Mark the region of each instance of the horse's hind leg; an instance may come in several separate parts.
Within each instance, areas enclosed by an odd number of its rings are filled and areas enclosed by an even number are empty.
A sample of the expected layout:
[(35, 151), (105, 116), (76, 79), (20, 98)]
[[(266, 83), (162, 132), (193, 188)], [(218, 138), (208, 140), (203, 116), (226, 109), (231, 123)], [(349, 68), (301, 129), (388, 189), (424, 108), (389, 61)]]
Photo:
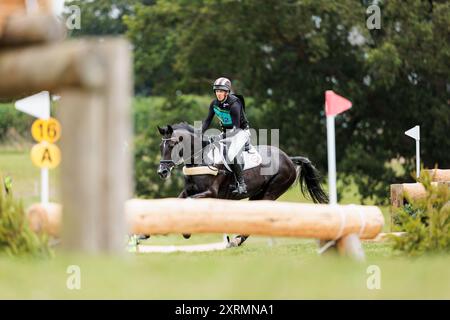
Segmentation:
[(290, 188), (296, 179), (296, 170), (293, 166), (293, 168), (287, 168), (273, 176), (262, 191), (254, 196), (249, 198), (249, 200), (276, 200)]

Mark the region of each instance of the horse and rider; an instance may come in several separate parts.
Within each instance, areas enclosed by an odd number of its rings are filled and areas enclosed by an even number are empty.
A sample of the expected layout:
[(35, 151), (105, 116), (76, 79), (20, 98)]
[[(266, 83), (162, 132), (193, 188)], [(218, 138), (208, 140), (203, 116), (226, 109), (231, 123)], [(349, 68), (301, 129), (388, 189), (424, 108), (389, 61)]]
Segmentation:
[[(179, 123), (158, 129), (162, 137), (161, 148), (161, 157), (158, 173), (162, 179), (167, 179), (172, 169), (179, 165), (185, 165), (185, 187), (179, 195), (180, 198), (216, 198), (237, 200), (247, 198), (251, 200), (275, 200), (288, 190), (298, 178), (302, 194), (307, 190), (314, 203), (328, 203), (328, 198), (320, 183), (320, 174), (308, 158), (300, 156), (290, 157), (276, 146), (266, 145), (251, 146), (250, 141), (251, 136), (249, 123), (245, 111), (245, 102), (243, 97), (232, 92), (231, 82), (228, 78), (221, 77), (214, 81), (213, 86), (215, 97), (210, 104), (208, 114), (202, 125), (200, 132), (187, 123)], [(202, 151), (217, 148), (218, 143), (223, 154), (220, 161), (212, 161), (207, 152), (184, 152), (194, 150), (200, 140)], [(222, 129), (220, 135), (205, 138), (203, 134), (210, 126), (214, 116), (218, 117)], [(261, 161), (251, 167), (244, 160), (244, 154), (251, 149), (259, 154)], [(230, 246), (239, 246), (247, 239), (248, 235), (239, 235), (230, 242)], [(176, 154), (178, 159), (173, 159)], [(191, 235), (183, 235), (187, 238)]]

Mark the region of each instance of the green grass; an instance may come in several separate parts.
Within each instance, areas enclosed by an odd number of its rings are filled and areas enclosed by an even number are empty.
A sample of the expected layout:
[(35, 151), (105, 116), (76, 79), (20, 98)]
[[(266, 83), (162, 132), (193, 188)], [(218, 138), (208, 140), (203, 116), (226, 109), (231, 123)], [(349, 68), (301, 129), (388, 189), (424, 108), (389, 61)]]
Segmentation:
[[(58, 252), (53, 260), (22, 260), (0, 255), (0, 299), (31, 298), (84, 299), (96, 298), (145, 299), (357, 299), (431, 298), (450, 299), (450, 256), (432, 256), (413, 260), (393, 253), (389, 244), (364, 243), (367, 261), (363, 263), (356, 263), (337, 256), (317, 256), (317, 241), (287, 238), (276, 238), (272, 244), (266, 237), (250, 237), (243, 247), (222, 251), (198, 253), (144, 254), (128, 254), (122, 259), (102, 256), (70, 255)], [(15, 193), (28, 204), (38, 200), (39, 170), (33, 167), (27, 151), (0, 151), (0, 171), (13, 176)], [(221, 241), (221, 235), (193, 235), (189, 241), (178, 235), (152, 237), (147, 244), (194, 244)], [(81, 290), (70, 290), (65, 286), (68, 278), (67, 270), (68, 265), (78, 265), (81, 269)], [(370, 265), (378, 265), (381, 271), (381, 290), (369, 290), (366, 285), (369, 275), (366, 268)], [(282, 201), (304, 201), (297, 184), (281, 197)], [(51, 171), (52, 200), (58, 201), (58, 196), (55, 192), (59, 173)], [(353, 185), (343, 198), (342, 203), (358, 202), (352, 197)], [(388, 208), (382, 208), (386, 216)]]
[[(134, 299), (381, 299), (410, 299), (425, 298), (450, 299), (449, 281), (450, 277), (449, 257), (429, 257), (418, 260), (411, 260), (403, 258), (393, 258), (387, 245), (365, 245), (368, 261), (362, 264), (336, 257), (318, 257), (314, 241), (281, 239), (272, 247), (268, 247), (264, 239), (252, 238), (245, 247), (225, 251), (201, 253), (147, 254), (131, 255), (124, 259), (105, 257), (71, 256), (61, 255), (50, 261), (25, 261), (0, 258), (0, 299), (27, 298), (89, 299), (93, 298)], [(70, 290), (65, 286), (68, 278), (67, 269), (70, 264), (80, 266), (81, 276), (81, 290)], [(381, 288), (377, 290), (367, 289), (368, 274), (367, 269), (369, 265), (377, 265), (381, 272)]]
[[(0, 177), (7, 175), (11, 176), (13, 180), (13, 186), (14, 194), (23, 201), (24, 205), (27, 206), (33, 203), (40, 201), (40, 190), (41, 186), (40, 177), (40, 169), (33, 165), (29, 154), (31, 147), (30, 145), (30, 149), (0, 149)], [(55, 169), (56, 170), (50, 170), (50, 200), (56, 202), (60, 199), (58, 194), (59, 170)]]

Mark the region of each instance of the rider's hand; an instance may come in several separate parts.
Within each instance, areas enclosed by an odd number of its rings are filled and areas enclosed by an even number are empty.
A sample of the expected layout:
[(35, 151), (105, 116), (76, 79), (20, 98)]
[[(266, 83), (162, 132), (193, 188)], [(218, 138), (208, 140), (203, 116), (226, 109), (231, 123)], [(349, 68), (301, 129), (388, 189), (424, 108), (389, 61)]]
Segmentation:
[(222, 134), (218, 134), (220, 135), (214, 135), (209, 137), (211, 143), (214, 143), (219, 141), (223, 139)]

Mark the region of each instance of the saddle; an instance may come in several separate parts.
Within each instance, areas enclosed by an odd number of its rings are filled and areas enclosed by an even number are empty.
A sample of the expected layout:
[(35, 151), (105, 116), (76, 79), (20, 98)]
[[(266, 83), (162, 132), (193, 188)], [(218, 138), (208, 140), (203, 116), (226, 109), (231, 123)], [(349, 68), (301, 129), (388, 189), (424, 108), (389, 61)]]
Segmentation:
[[(215, 165), (224, 164), (228, 171), (232, 172), (225, 160), (224, 152), (225, 148), (225, 143), (221, 142), (217, 146), (216, 144), (210, 149), (206, 155), (205, 161), (207, 165), (203, 166), (189, 167), (183, 167), (183, 175), (198, 175), (205, 174), (216, 175), (220, 172)], [(249, 143), (247, 143), (242, 151), (242, 155), (244, 163), (244, 171), (254, 168), (258, 166), (262, 163), (262, 157), (254, 146)]]
[[(243, 171), (251, 169), (261, 164), (262, 158), (254, 146), (249, 143), (247, 143), (242, 152), (243, 162), (244, 160), (244, 166)], [(230, 172), (233, 170), (229, 169), (225, 159), (226, 148), (224, 143), (220, 142), (218, 148), (217, 145), (208, 152), (206, 156), (208, 161), (211, 165), (224, 164)]]

